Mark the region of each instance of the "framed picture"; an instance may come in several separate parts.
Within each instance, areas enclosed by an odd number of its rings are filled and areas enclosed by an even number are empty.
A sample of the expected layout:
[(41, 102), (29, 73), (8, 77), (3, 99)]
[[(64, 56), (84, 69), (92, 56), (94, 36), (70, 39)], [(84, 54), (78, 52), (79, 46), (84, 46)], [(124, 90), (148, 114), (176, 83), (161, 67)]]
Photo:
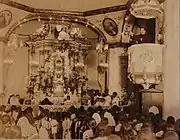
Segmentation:
[(103, 27), (106, 33), (111, 36), (116, 36), (118, 33), (118, 26), (114, 20), (110, 18), (105, 18), (103, 21)]
[(9, 25), (12, 19), (12, 13), (8, 10), (3, 10), (5, 11), (1, 11), (0, 14), (0, 28), (3, 28)]

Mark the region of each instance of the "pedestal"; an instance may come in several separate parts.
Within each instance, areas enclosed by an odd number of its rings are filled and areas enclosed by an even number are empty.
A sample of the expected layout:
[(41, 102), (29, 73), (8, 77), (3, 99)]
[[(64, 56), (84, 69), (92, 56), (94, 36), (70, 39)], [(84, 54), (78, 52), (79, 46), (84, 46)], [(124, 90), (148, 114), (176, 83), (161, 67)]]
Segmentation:
[(147, 114), (149, 111), (150, 107), (155, 106), (159, 109), (160, 115), (162, 115), (163, 101), (163, 93), (159, 92), (160, 93), (154, 92), (145, 92), (145, 90), (142, 94), (142, 113)]

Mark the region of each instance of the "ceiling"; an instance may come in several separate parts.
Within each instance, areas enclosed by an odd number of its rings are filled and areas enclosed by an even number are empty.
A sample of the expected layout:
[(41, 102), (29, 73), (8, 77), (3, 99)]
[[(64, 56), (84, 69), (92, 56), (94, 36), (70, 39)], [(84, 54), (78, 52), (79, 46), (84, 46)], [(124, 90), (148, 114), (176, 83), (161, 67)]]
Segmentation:
[(30, 7), (38, 9), (50, 9), (55, 10), (72, 11), (84, 12), (86, 11), (98, 9), (103, 8), (109, 7), (113, 6), (122, 5), (126, 4), (128, 0), (13, 0), (13, 1)]

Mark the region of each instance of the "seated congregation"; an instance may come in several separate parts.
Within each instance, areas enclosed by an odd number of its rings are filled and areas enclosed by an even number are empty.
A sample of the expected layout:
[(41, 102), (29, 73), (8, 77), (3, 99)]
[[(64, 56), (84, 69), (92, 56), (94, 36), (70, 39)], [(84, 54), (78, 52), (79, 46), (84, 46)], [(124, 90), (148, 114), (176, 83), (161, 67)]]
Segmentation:
[[(178, 140), (180, 135), (180, 120), (175, 120), (174, 116), (169, 116), (167, 120), (163, 120), (157, 108), (153, 107), (150, 109), (148, 114), (141, 114), (136, 111), (135, 106), (132, 100), (127, 101), (126, 98), (120, 100), (117, 96), (116, 91), (111, 96), (98, 93), (93, 99), (86, 94), (86, 98), (82, 98), (81, 105), (77, 106), (71, 100), (71, 96), (68, 95), (64, 103), (64, 108), (58, 111), (54, 111), (47, 109), (43, 108), (43, 105), (31, 105), (29, 106), (25, 104), (13, 105), (10, 104), (6, 106), (2, 105), (0, 108), (0, 138), (13, 139), (81, 139), (88, 140), (92, 139), (99, 140), (157, 140)], [(44, 105), (49, 103), (48, 99), (45, 100)], [(103, 105), (100, 100), (105, 100)], [(108, 104), (108, 107), (104, 106)]]

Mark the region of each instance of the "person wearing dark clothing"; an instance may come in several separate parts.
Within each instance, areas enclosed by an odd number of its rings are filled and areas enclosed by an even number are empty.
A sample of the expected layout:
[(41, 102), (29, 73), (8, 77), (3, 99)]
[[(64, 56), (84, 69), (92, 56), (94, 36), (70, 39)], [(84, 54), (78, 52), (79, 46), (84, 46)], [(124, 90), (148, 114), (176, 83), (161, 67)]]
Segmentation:
[(140, 32), (141, 33), (137, 35), (133, 35), (131, 38), (131, 43), (134, 44), (151, 43), (155, 43), (154, 40), (153, 35), (152, 35), (149, 33), (148, 33), (146, 28), (145, 27), (141, 27)]

